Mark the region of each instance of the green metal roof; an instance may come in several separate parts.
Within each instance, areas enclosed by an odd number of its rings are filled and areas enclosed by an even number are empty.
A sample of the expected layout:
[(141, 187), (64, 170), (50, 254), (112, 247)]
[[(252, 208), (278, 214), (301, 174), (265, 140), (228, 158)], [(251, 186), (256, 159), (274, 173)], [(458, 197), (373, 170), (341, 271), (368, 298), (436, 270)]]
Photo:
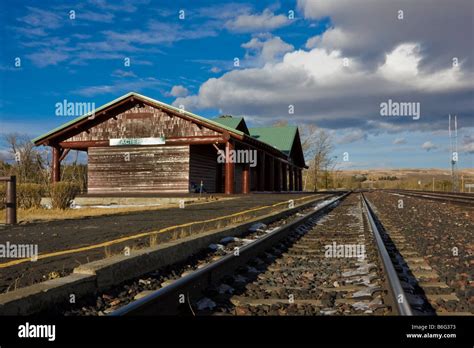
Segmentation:
[(242, 117), (232, 117), (228, 116), (230, 117), (219, 117), (212, 119), (211, 120), (220, 124), (223, 125), (236, 129), (237, 129), (238, 126), (243, 119)]
[(244, 133), (232, 127), (214, 121), (192, 113), (170, 105), (145, 96), (135, 92), (130, 92), (110, 102), (105, 104), (86, 114), (76, 118), (44, 134), (33, 139), (32, 142), (35, 143), (78, 122), (109, 107), (110, 106), (132, 96), (143, 99), (153, 104), (155, 104), (165, 109), (171, 110), (199, 120), (203, 122), (214, 126), (219, 127), (238, 135), (243, 135)]
[(291, 151), (295, 138), (297, 131), (297, 126), (283, 126), (279, 127), (263, 127), (249, 128), (250, 136), (258, 140), (266, 143), (276, 148), (281, 151), (287, 155), (289, 155)]

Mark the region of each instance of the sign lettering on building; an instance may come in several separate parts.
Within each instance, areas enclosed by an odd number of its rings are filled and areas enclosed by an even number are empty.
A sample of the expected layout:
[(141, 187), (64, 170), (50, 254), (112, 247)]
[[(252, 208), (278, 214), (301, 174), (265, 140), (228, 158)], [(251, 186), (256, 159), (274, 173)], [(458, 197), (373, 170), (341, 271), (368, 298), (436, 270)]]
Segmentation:
[(112, 146), (132, 146), (153, 145), (161, 145), (165, 144), (165, 138), (163, 137), (150, 137), (148, 138), (113, 138), (109, 139), (109, 145)]

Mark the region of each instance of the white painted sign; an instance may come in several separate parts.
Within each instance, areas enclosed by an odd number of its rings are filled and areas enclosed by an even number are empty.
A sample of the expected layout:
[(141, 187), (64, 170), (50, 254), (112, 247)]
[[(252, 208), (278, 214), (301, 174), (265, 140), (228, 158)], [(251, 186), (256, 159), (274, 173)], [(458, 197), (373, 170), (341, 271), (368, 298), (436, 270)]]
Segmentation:
[(165, 138), (163, 137), (150, 137), (148, 138), (115, 138), (109, 139), (109, 145), (112, 146), (132, 146), (153, 145), (161, 145), (165, 144)]

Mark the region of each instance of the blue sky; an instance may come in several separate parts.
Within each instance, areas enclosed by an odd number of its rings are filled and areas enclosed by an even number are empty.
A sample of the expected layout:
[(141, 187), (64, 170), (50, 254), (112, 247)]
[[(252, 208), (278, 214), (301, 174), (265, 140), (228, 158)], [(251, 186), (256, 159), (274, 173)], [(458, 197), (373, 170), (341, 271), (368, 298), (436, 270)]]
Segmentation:
[[(64, 100), (75, 102), (92, 102), (99, 106), (132, 90), (173, 105), (183, 105), (189, 110), (207, 117), (225, 113), (246, 117), (250, 125), (267, 125), (282, 120), (298, 125), (315, 124), (330, 133), (335, 145), (334, 154), (341, 158), (343, 152), (350, 152), (350, 163), (344, 164), (348, 168), (380, 168), (449, 167), (448, 113), (458, 114), (459, 123), (460, 168), (474, 168), (474, 104), (472, 32), (474, 6), (471, 1), (456, 0), (448, 7), (437, 1), (420, 0), (416, 5), (409, 1), (361, 0), (358, 6), (346, 1), (216, 1), (115, 1), (95, 0), (76, 2), (8, 1), (1, 2), (0, 111), (1, 133), (19, 132), (34, 137), (70, 120), (70, 116), (55, 117), (55, 104)], [(421, 103), (421, 115), (419, 121), (408, 117), (381, 117), (379, 104), (388, 100)], [(6, 156), (5, 144), (0, 143), (2, 156)], [(235, 57), (239, 59), (240, 66), (234, 66)], [(130, 67), (124, 64), (126, 58), (130, 58)], [(294, 107), (294, 113), (287, 112), (290, 105)]]

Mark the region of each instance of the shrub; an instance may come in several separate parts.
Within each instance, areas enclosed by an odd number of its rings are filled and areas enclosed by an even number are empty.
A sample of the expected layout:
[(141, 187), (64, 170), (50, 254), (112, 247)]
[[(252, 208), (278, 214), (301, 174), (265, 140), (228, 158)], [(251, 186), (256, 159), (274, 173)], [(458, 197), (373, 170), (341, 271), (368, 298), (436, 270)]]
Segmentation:
[(70, 207), (71, 202), (80, 191), (80, 188), (78, 184), (70, 182), (58, 182), (50, 185), (50, 193), (52, 208), (66, 209)]
[(39, 184), (26, 183), (24, 184), (17, 184), (17, 207), (27, 209), (33, 208), (37, 208), (41, 207), (41, 199), (45, 191), (44, 187)]

